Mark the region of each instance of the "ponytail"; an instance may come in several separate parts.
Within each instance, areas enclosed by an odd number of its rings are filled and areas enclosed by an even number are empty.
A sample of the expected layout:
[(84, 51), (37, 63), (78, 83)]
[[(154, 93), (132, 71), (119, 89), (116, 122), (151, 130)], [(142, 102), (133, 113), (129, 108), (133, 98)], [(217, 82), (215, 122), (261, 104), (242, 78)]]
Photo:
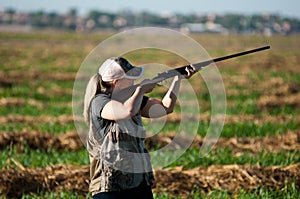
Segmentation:
[(84, 100), (84, 108), (83, 113), (84, 119), (87, 125), (89, 126), (90, 124), (90, 105), (91, 101), (95, 96), (95, 95), (100, 93), (101, 89), (100, 83), (101, 77), (98, 73), (94, 75), (90, 78), (90, 79), (87, 85)]

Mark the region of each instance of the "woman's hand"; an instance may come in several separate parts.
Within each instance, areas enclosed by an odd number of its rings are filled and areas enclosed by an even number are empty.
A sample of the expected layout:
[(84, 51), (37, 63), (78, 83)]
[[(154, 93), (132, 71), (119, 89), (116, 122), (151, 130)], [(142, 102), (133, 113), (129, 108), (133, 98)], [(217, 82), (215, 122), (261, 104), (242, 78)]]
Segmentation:
[(156, 85), (156, 84), (151, 81), (153, 80), (147, 79), (146, 79), (141, 82), (139, 87), (141, 87), (143, 93), (149, 93), (153, 90)]
[(197, 72), (197, 71), (193, 65), (190, 65), (186, 67), (185, 70), (187, 73), (187, 74), (183, 76), (187, 79), (188, 79)]

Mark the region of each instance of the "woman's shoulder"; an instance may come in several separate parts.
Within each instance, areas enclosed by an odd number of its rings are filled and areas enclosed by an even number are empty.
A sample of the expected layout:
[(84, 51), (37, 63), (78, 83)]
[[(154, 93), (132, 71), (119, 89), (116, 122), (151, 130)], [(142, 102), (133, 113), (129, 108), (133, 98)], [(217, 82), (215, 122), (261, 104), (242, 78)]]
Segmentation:
[(105, 93), (101, 93), (96, 95), (95, 96), (92, 100), (92, 103), (97, 103), (95, 104), (103, 103), (107, 102), (111, 100), (110, 95), (109, 95)]
[(101, 99), (105, 99), (109, 98), (110, 100), (110, 94), (106, 93), (101, 93), (103, 92), (100, 93), (96, 95), (95, 94), (94, 100), (96, 98)]

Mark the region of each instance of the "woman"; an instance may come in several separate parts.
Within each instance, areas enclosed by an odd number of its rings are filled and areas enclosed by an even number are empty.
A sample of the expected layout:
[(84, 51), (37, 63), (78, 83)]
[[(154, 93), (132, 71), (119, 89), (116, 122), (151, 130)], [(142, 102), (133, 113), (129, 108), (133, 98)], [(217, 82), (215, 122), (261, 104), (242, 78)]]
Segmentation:
[[(139, 198), (148, 199), (153, 198), (151, 187), (154, 183), (154, 178), (149, 155), (144, 145), (144, 139), (146, 135), (143, 127), (141, 117), (155, 118), (163, 116), (172, 112), (176, 102), (176, 97), (179, 90), (181, 77), (176, 75), (168, 91), (162, 100), (146, 97), (145, 94), (151, 92), (156, 85), (149, 80), (145, 80), (138, 86), (133, 86), (134, 80), (139, 79), (143, 74), (143, 68), (133, 66), (125, 59), (121, 57), (114, 57), (105, 61), (99, 69), (98, 73), (91, 78), (86, 89), (84, 104), (84, 117), (86, 122), (89, 127), (89, 137), (87, 145), (90, 158), (90, 190), (94, 199), (117, 198)], [(191, 77), (195, 72), (194, 68), (188, 67), (186, 69), (187, 73), (186, 78)]]

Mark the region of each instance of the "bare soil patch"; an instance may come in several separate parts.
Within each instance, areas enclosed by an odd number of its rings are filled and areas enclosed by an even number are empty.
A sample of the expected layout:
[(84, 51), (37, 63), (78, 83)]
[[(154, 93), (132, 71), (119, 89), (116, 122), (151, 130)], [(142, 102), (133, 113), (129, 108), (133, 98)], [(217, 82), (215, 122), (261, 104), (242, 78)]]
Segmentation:
[(278, 78), (272, 78), (268, 81), (264, 83), (261, 85), (261, 89), (263, 92), (263, 94), (259, 99), (257, 103), (260, 107), (269, 109), (272, 108), (287, 106), (295, 107), (299, 107), (300, 105), (300, 84), (284, 82), (282, 78), (276, 77)]
[[(16, 145), (20, 152), (23, 150), (25, 141), (30, 148), (47, 150), (48, 148), (74, 150), (78, 150), (83, 148), (83, 145), (76, 131), (71, 131), (64, 134), (54, 134), (30, 131), (26, 131), (22, 132), (0, 132), (0, 148), (2, 149), (8, 146)], [(213, 148), (224, 147), (232, 149), (236, 153), (240, 153), (249, 152), (254, 153), (264, 151), (269, 151), (273, 152), (286, 151), (300, 150), (300, 131), (289, 131), (286, 133), (281, 135), (249, 138), (239, 138), (235, 137), (231, 138), (219, 138)], [(147, 146), (150, 150), (158, 146), (162, 147), (171, 143), (176, 135), (175, 133), (170, 133), (168, 134), (159, 134), (147, 138), (145, 142)], [(196, 136), (192, 144), (195, 148), (200, 148), (203, 143), (204, 137)], [(181, 143), (189, 142), (189, 138), (181, 137)], [(179, 143), (173, 143), (175, 147), (181, 147)]]
[(4, 169), (0, 170), (0, 190), (9, 198), (21, 198), (23, 194), (30, 193), (36, 193), (39, 191), (43, 192), (50, 191), (48, 192), (54, 191), (67, 190), (79, 193), (79, 194), (88, 193), (89, 175), (89, 171), (88, 166), (84, 166), (80, 167), (79, 166), (63, 165), (56, 165), (49, 167), (44, 168), (28, 169)]
[[(231, 149), (235, 154), (241, 154), (246, 152), (255, 153), (265, 151), (275, 152), (300, 150), (300, 131), (289, 131), (286, 133), (281, 135), (261, 137), (245, 137), (219, 138), (216, 142), (212, 149), (221, 148), (219, 147), (227, 148)], [(156, 146), (160, 146), (162, 147), (167, 145), (171, 143), (176, 134), (168, 133), (170, 134), (164, 135), (159, 134), (149, 138), (146, 141), (147, 145), (150, 149)], [(196, 136), (192, 144), (193, 147), (199, 148), (201, 147), (205, 139), (199, 136)], [(188, 143), (189, 139), (184, 137), (180, 138), (180, 143), (185, 143), (185, 139)], [(175, 147), (183, 147), (179, 144), (173, 143)]]
[(248, 191), (261, 187), (280, 189), (287, 183), (295, 182), (298, 189), (300, 186), (300, 164), (296, 164), (285, 167), (281, 167), (275, 166), (265, 167), (250, 165), (224, 165), (222, 166), (214, 165), (207, 167), (198, 167), (193, 169), (183, 170), (180, 168), (168, 170), (160, 170), (155, 172), (157, 183), (155, 191), (160, 192), (168, 192), (172, 195), (175, 196), (179, 195), (184, 198), (188, 198), (188, 197), (192, 190), (199, 190), (204, 193), (207, 193), (213, 190), (225, 190), (232, 194), (241, 189)]
[(73, 123), (74, 121), (74, 119), (72, 115), (61, 115), (56, 117), (56, 116), (47, 115), (37, 116), (23, 115), (13, 114), (9, 114), (5, 116), (0, 116), (0, 124), (15, 123), (43, 123), (47, 122), (63, 124), (69, 123)]
[[(185, 170), (179, 168), (164, 170), (155, 170), (156, 184), (154, 188), (154, 192), (161, 193), (167, 192), (173, 196), (180, 196), (187, 199), (191, 192), (196, 190), (207, 193), (213, 190), (226, 190), (233, 194), (240, 189), (244, 189), (248, 191), (261, 187), (277, 189), (284, 187), (286, 183), (291, 183), (295, 182), (296, 188), (300, 188), (300, 164), (296, 164), (285, 167), (274, 166), (266, 167), (247, 165), (228, 165), (218, 166), (214, 165), (207, 167), (199, 167), (192, 169)], [(28, 169), (4, 169), (0, 170), (0, 190), (9, 198), (14, 197), (19, 198), (26, 193), (36, 193), (39, 191), (46, 191), (50, 192), (63, 190), (67, 190), (85, 195), (88, 191), (89, 177), (89, 166), (56, 165), (44, 168)]]
[(57, 134), (55, 135), (47, 133), (37, 132), (32, 131), (28, 132), (24, 131), (25, 132), (19, 132), (15, 133), (11, 132), (1, 132), (0, 135), (0, 149), (4, 149), (8, 146), (16, 145), (19, 152), (23, 151), (24, 147), (24, 143), (26, 143), (30, 148), (35, 149), (42, 149), (46, 150), (49, 148), (53, 148), (59, 150), (64, 149), (71, 150), (75, 150), (82, 149), (83, 145), (77, 133), (72, 131), (73, 132), (68, 132), (64, 134)]

